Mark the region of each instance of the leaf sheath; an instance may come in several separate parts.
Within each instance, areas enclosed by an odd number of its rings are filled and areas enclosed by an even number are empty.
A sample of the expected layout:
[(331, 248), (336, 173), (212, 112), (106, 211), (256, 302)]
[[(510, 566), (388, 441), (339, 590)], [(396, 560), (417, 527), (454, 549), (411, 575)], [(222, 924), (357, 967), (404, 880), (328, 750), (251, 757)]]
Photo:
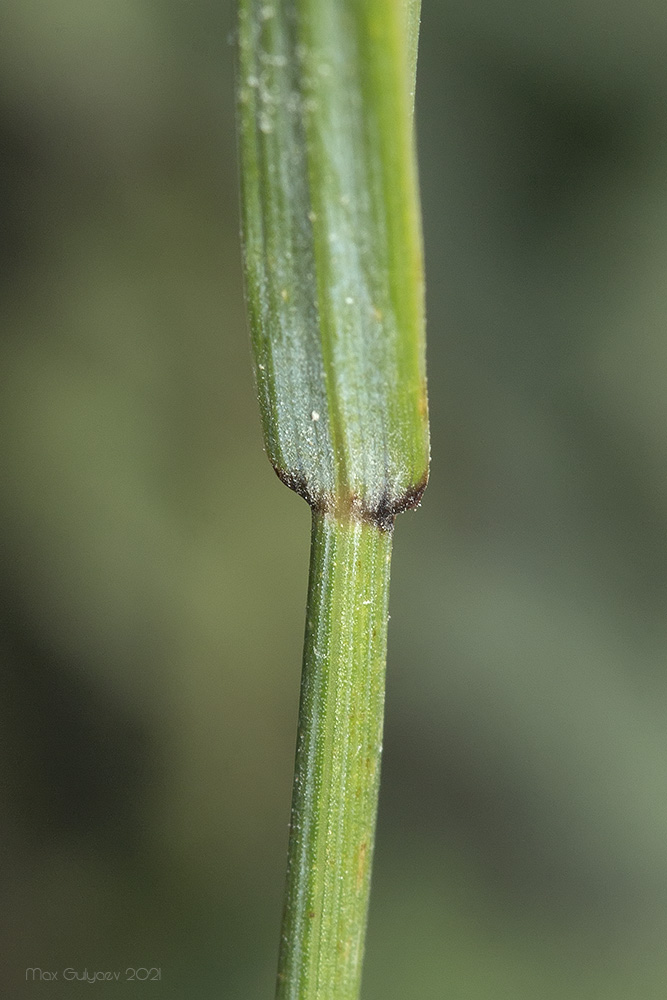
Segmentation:
[(417, 504), (427, 480), (428, 436), (425, 372), (422, 258), (412, 119), (417, 5), (400, 0), (296, 0), (271, 3), (242, 0), (240, 22), (240, 123), (247, 291), (259, 397), (267, 451), (277, 473), (316, 508), (388, 522), (398, 510)]

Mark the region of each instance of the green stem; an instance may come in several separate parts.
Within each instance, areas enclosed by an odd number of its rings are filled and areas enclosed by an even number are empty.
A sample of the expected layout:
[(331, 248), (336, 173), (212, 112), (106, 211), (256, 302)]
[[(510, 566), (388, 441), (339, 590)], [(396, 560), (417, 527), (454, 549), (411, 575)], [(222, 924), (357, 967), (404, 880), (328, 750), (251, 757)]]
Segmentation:
[(388, 596), (392, 533), (362, 520), (340, 519), (316, 511), (313, 516), (310, 576), (285, 905), (276, 1000), (356, 1000), (359, 994), (378, 794), (383, 718)]

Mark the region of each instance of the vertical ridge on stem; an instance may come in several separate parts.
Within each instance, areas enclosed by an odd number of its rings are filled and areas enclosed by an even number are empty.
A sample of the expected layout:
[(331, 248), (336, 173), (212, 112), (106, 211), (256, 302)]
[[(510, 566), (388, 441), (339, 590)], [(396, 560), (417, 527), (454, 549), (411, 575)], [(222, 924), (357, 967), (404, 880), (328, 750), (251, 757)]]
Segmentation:
[(388, 596), (392, 533), (360, 520), (340, 520), (325, 513), (313, 514), (310, 578), (286, 893), (276, 1000), (353, 1000), (358, 996), (368, 903), (379, 780), (383, 720)]

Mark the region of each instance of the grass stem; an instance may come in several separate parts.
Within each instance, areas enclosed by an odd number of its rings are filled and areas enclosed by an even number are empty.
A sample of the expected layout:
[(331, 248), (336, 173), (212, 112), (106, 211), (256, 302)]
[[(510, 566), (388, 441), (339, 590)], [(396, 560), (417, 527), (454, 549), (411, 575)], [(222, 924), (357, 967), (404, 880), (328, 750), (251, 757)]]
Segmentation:
[(358, 519), (341, 520), (317, 511), (313, 516), (309, 592), (286, 891), (276, 1000), (356, 1000), (359, 993), (378, 795), (383, 719), (388, 596), (392, 533)]

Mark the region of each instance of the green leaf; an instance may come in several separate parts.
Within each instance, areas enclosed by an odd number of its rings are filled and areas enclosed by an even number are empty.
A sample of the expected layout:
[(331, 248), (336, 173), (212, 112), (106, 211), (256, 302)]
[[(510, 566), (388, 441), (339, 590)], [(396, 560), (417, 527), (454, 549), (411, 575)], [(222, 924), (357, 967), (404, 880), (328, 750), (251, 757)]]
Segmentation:
[(279, 476), (318, 510), (370, 520), (388, 528), (397, 512), (418, 503), (426, 483), (429, 451), (424, 351), (423, 271), (412, 114), (419, 5), (405, 0), (242, 0), (240, 7), (240, 121), (243, 218), (247, 293), (258, 390), (267, 452)]

